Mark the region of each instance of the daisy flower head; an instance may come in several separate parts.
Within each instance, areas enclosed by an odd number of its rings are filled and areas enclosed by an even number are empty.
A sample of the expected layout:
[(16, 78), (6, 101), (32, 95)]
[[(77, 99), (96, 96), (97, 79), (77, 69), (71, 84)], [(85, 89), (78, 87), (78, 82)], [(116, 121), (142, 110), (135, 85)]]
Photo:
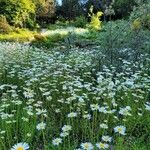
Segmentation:
[(29, 144), (25, 143), (18, 143), (14, 145), (11, 149), (12, 150), (28, 150), (29, 148)]
[(92, 111), (99, 110), (99, 108), (100, 108), (98, 104), (91, 104), (90, 106)]
[(104, 123), (102, 123), (101, 125), (100, 123), (100, 128), (104, 129), (108, 129), (108, 125)]
[(120, 134), (125, 135), (126, 127), (119, 125), (121, 126), (116, 126), (114, 129), (115, 133), (119, 133)]
[(150, 110), (150, 103), (149, 102), (145, 102), (147, 103), (143, 105), (145, 105), (145, 109), (148, 110)]
[(68, 125), (64, 125), (62, 128), (63, 133), (64, 132), (67, 132), (71, 130), (72, 128), (72, 126)]
[(131, 107), (129, 106), (124, 107), (126, 108), (120, 108), (119, 114), (126, 116), (131, 116), (131, 112), (130, 114)]
[(62, 132), (61, 134), (60, 132), (60, 137), (65, 137), (69, 135), (69, 133), (67, 132)]
[(110, 146), (109, 145), (105, 143), (100, 142), (96, 144), (96, 147), (99, 149), (106, 149)]
[(53, 144), (53, 145), (57, 146), (62, 143), (62, 139), (60, 138), (55, 138), (55, 140), (54, 138), (52, 142)]
[(68, 114), (68, 118), (72, 118), (77, 117), (77, 113), (76, 112), (72, 112)]
[(112, 137), (105, 135), (107, 136), (102, 136), (102, 140), (106, 142), (111, 142), (112, 141)]
[(81, 144), (81, 148), (85, 150), (93, 150), (94, 148), (94, 147), (91, 143), (87, 142)]
[(44, 130), (46, 126), (46, 123), (42, 122), (40, 123), (36, 126), (37, 130)]

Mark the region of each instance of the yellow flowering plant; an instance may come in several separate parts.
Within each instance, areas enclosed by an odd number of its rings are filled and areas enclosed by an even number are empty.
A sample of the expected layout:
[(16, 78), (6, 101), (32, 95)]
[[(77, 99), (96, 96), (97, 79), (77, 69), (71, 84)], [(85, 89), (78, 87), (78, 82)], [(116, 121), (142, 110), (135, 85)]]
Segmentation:
[(89, 17), (91, 17), (90, 27), (93, 29), (98, 30), (100, 30), (102, 27), (102, 21), (100, 21), (100, 18), (103, 14), (103, 12), (99, 11), (95, 14), (93, 12), (93, 6), (91, 6), (90, 9)]
[(133, 21), (131, 26), (132, 30), (137, 30), (141, 29), (142, 25), (142, 24), (139, 18), (138, 18)]

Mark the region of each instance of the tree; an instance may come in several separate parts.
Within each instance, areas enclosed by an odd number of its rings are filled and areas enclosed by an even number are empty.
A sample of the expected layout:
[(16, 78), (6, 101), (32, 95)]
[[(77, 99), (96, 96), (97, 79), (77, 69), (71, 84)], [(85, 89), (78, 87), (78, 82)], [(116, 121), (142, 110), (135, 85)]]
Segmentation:
[(38, 17), (42, 17), (46, 16), (51, 18), (52, 17), (55, 15), (55, 0), (34, 0), (34, 2), (36, 6), (36, 16)]
[(115, 0), (114, 3), (114, 8), (116, 16), (120, 17), (121, 18), (128, 16), (133, 9), (133, 6), (137, 3), (135, 1), (137, 0)]
[(62, 0), (62, 4), (61, 8), (62, 12), (61, 10), (63, 17), (65, 17), (65, 18), (70, 20), (73, 19), (78, 16), (82, 15), (82, 10), (81, 6), (79, 2), (81, 0)]
[[(128, 16), (129, 16), (129, 15), (132, 10), (134, 5), (137, 4), (134, 2), (138, 0), (88, 0), (86, 4), (85, 3), (85, 8), (86, 12), (88, 12), (90, 7), (91, 7), (92, 4), (94, 7), (94, 13), (95, 13), (101, 10), (101, 11), (105, 12), (106, 11), (108, 12), (109, 10), (109, 13), (112, 12), (115, 19), (122, 18)], [(104, 15), (105, 17), (105, 14)]]
[(21, 27), (25, 26), (28, 21), (29, 20), (34, 18), (35, 10), (35, 6), (33, 2), (31, 1), (33, 0), (0, 0), (0, 4), (1, 8), (0, 10), (0, 14), (3, 14), (7, 19), (9, 23), (15, 26), (17, 26)]

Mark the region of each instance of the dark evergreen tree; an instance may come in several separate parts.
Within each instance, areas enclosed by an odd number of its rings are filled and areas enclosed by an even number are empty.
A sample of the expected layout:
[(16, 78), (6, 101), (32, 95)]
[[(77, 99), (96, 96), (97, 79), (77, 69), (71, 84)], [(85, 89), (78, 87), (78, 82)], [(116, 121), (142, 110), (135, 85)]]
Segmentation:
[(78, 16), (82, 15), (82, 10), (81, 6), (79, 2), (79, 0), (62, 0), (61, 12), (62, 12), (63, 17), (66, 17), (64, 18), (71, 20), (69, 19), (73, 19)]

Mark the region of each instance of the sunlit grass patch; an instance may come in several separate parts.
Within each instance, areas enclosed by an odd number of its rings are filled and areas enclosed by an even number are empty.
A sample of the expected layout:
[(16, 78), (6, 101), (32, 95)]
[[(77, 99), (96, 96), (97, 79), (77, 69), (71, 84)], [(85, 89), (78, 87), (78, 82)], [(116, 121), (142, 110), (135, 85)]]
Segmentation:
[(52, 36), (56, 34), (65, 35), (69, 34), (70, 33), (77, 34), (81, 35), (79, 34), (84, 34), (88, 32), (88, 29), (81, 28), (71, 27), (65, 27), (67, 28), (58, 29), (60, 28), (53, 30), (49, 30), (45, 31), (42, 33), (41, 34), (41, 35), (46, 36)]
[(14, 31), (4, 34), (0, 34), (0, 41), (14, 41), (18, 42), (16, 41), (21, 42), (27, 42), (33, 40), (34, 36), (34, 34), (37, 32), (30, 31), (26, 29), (15, 29)]

